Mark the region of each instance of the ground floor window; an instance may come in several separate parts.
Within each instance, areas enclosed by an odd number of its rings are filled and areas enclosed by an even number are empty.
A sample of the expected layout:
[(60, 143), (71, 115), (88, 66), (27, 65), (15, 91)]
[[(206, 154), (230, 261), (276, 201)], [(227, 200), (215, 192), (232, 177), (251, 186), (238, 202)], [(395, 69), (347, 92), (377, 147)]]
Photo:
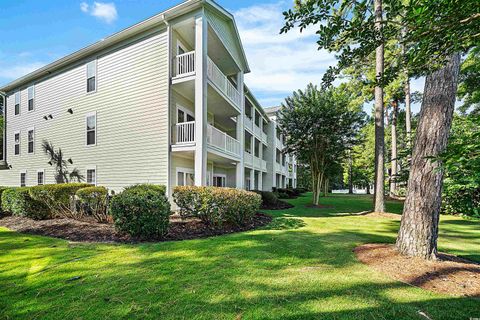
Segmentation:
[(44, 182), (44, 177), (45, 175), (43, 170), (37, 172), (37, 185), (44, 185), (45, 181)]
[(194, 186), (195, 179), (194, 172), (193, 170), (182, 168), (178, 168), (177, 171), (177, 181), (176, 185), (179, 186)]
[(20, 187), (25, 187), (26, 185), (26, 174), (28, 173), (24, 172), (21, 172), (20, 175)]
[(218, 187), (226, 187), (226, 176), (224, 175), (219, 175), (215, 174), (213, 177), (213, 186)]
[(90, 168), (89, 170), (88, 168), (86, 174), (87, 172), (86, 179), (87, 183), (92, 185), (96, 185), (96, 169), (94, 168)]
[(249, 190), (247, 191), (251, 190), (251, 181), (250, 177), (247, 177), (245, 183), (246, 181), (245, 186), (246, 190)]

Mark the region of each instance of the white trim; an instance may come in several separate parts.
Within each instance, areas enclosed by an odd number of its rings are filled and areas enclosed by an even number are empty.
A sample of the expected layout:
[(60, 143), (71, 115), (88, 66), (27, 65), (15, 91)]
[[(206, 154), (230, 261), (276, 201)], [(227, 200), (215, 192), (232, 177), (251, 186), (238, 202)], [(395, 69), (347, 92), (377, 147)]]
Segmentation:
[(176, 167), (175, 180), (175, 186), (179, 186), (178, 179), (178, 173), (180, 172), (184, 173), (184, 183), (185, 181), (185, 174), (193, 174), (195, 177), (195, 173), (194, 169), (181, 167)]
[[(13, 154), (15, 156), (20, 156), (21, 154), (21, 131), (16, 131), (12, 134), (14, 135), (13, 140), (14, 144), (13, 142), (14, 147)], [(18, 133), (19, 137), (19, 143), (18, 141), (19, 148), (19, 152), (17, 155), (15, 152), (15, 146), (17, 145), (15, 137)]]
[[(185, 116), (188, 115), (190, 115), (194, 120), (195, 122), (195, 116), (194, 112), (193, 112), (187, 108), (182, 105), (178, 103), (176, 103), (176, 107), (175, 122), (176, 123), (178, 124), (178, 111), (180, 110), (184, 112)], [(183, 122), (190, 122), (186, 119), (188, 118), (183, 119), (186, 120)]]
[[(95, 111), (93, 112), (87, 113), (85, 116), (85, 146), (88, 147), (93, 147), (97, 145), (97, 133), (98, 129), (97, 124), (97, 112)], [(95, 118), (95, 143), (93, 144), (88, 144), (88, 132), (87, 128), (88, 118), (94, 116)]]
[[(27, 129), (27, 154), (35, 154), (36, 140), (36, 136), (35, 127), (31, 127)], [(32, 131), (33, 131), (33, 152), (29, 152), (29, 132)]]
[(85, 180), (87, 184), (92, 184), (88, 182), (88, 171), (94, 170), (95, 172), (95, 177), (94, 175), (95, 181), (96, 182), (91, 185), (96, 186), (97, 186), (98, 182), (98, 177), (97, 166), (87, 166), (85, 169)]
[[(85, 64), (85, 88), (86, 91), (85, 91), (87, 95), (96, 93), (97, 92), (98, 84), (98, 60), (95, 56), (95, 58), (89, 61)], [(95, 73), (94, 77), (95, 79), (95, 89), (92, 91), (88, 92), (88, 66), (90, 63), (94, 63), (95, 65), (95, 69), (94, 67)]]
[(38, 182), (38, 175), (39, 173), (43, 173), (43, 183), (42, 185), (45, 185), (46, 184), (45, 171), (44, 169), (41, 169), (37, 170), (36, 180), (36, 184), (39, 185), (40, 185)]
[(214, 173), (212, 179), (212, 185), (215, 186), (214, 180), (216, 179), (214, 178), (220, 178), (224, 179), (223, 184), (225, 184), (221, 187), (226, 187), (227, 185), (227, 176), (226, 174)]
[[(18, 116), (21, 115), (21, 90), (17, 90), (14, 95), (14, 116)], [(15, 113), (16, 109), (17, 101), (17, 94), (18, 96), (18, 100), (19, 110), (18, 114)]]

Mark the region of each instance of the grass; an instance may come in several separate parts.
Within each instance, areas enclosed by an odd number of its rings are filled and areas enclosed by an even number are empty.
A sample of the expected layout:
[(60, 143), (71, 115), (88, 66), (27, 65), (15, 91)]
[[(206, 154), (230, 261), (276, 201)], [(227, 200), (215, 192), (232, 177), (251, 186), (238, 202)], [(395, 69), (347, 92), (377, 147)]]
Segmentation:
[[(348, 214), (370, 209), (371, 199), (367, 196), (335, 195), (322, 200), (329, 208), (320, 209), (306, 208), (310, 201), (310, 197), (302, 197), (291, 201), (296, 208), (271, 213), (277, 218), (270, 226), (261, 230), (200, 240), (135, 245), (81, 244), (50, 238), (20, 234), (0, 228), (0, 319), (263, 319), (423, 319), (419, 311), (426, 313), (433, 319), (467, 319), (480, 316), (480, 300), (435, 294), (394, 281), (357, 262), (352, 251), (358, 244), (373, 242), (394, 243), (399, 222), (391, 219), (350, 215)], [(480, 234), (478, 222), (465, 220), (455, 217), (441, 217), (440, 250), (445, 251), (480, 261)], [(387, 207), (389, 211), (401, 213), (401, 202), (388, 202)]]

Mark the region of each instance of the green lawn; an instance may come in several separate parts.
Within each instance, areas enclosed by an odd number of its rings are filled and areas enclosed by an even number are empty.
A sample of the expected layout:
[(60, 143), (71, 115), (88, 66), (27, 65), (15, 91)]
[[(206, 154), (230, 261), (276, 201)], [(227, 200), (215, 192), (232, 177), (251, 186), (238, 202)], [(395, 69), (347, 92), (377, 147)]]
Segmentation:
[[(348, 215), (352, 213), (370, 209), (371, 199), (366, 196), (335, 195), (323, 200), (323, 204), (334, 207), (322, 209), (304, 208), (311, 201), (307, 196), (292, 201), (296, 208), (272, 213), (277, 217), (268, 229), (201, 240), (135, 245), (81, 244), (43, 237), (23, 235), (0, 228), (0, 318), (11, 319), (298, 319), (424, 319), (418, 312), (425, 312), (433, 319), (467, 319), (480, 316), (480, 300), (435, 294), (394, 281), (357, 262), (352, 251), (359, 244), (373, 242), (394, 242), (399, 221), (390, 219)], [(480, 223), (453, 217), (442, 217), (440, 249), (480, 261)], [(390, 212), (401, 212), (401, 204), (389, 202), (387, 207)]]

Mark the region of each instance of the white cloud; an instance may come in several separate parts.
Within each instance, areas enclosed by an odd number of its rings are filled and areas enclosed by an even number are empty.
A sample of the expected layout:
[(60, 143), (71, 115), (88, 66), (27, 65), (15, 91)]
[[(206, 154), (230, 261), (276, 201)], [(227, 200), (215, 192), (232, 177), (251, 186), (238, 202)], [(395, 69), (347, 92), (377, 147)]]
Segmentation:
[(10, 65), (6, 65), (0, 66), (0, 80), (5, 80), (0, 82), (4, 83), (14, 80), (23, 76), (44, 66), (46, 63), (38, 62), (31, 62), (29, 63), (25, 63)]
[(117, 19), (118, 15), (115, 4), (112, 2), (108, 3), (98, 2), (94, 2), (92, 6), (85, 2), (80, 3), (80, 8), (82, 12), (89, 14), (107, 23), (111, 23)]
[(290, 6), (290, 2), (281, 1), (276, 3), (255, 5), (237, 10), (234, 14), (240, 34), (252, 72), (246, 75), (246, 83), (257, 96), (259, 100), (265, 107), (279, 104), (295, 90), (305, 88), (308, 83), (320, 84), (324, 73), (328, 67), (337, 63), (334, 55), (322, 50), (318, 50), (314, 28), (309, 28), (301, 33), (297, 30), (293, 30), (286, 34), (279, 34), (284, 22), (282, 12)]

